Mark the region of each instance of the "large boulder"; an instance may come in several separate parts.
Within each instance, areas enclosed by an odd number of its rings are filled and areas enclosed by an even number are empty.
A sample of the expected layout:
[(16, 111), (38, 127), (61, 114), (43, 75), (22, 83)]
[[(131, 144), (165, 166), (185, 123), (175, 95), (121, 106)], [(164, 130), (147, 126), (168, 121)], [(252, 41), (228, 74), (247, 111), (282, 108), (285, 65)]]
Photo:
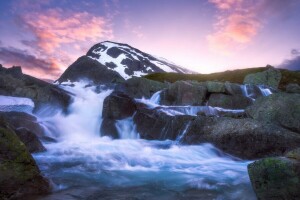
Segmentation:
[(214, 107), (219, 107), (227, 109), (244, 109), (249, 106), (253, 104), (253, 103), (252, 99), (242, 95), (229, 95), (216, 93), (212, 93), (214, 94), (211, 94), (208, 101), (208, 105)]
[(180, 136), (184, 132), (186, 127), (195, 117), (186, 115), (173, 116), (161, 111), (161, 110), (145, 108), (142, 108), (138, 110), (133, 119), (136, 125), (137, 132), (139, 133), (141, 138), (145, 139), (154, 140), (165, 140), (167, 139), (174, 140)]
[(0, 199), (14, 199), (19, 198), (25, 195), (34, 194), (44, 194), (50, 192), (51, 188), (49, 183), (46, 179), (42, 177), (38, 168), (34, 160), (28, 151), (25, 146), (19, 139), (12, 129), (8, 125), (4, 120), (0, 118)]
[[(295, 151), (288, 153), (286, 157), (267, 158), (260, 160), (254, 162), (248, 165), (248, 171), (253, 188), (256, 194), (258, 199), (264, 200), (283, 199), (285, 200), (300, 199), (300, 158), (300, 149), (295, 150)], [(289, 153), (295, 156), (293, 157), (289, 157)]]
[(224, 151), (228, 153), (244, 159), (255, 159), (270, 156), (275, 156), (282, 155), (287, 151), (298, 147), (300, 143), (300, 135), (290, 131), (274, 125), (262, 123), (249, 118), (241, 119), (235, 119), (223, 117), (207, 117), (199, 116), (191, 123), (190, 127), (181, 141), (186, 144), (196, 144), (208, 142), (213, 144)]
[(255, 101), (253, 105), (247, 108), (246, 111), (247, 115), (251, 117), (256, 120), (268, 123), (274, 123), (291, 130), (300, 133), (300, 125), (299, 121), (300, 117), (300, 94), (277, 93), (268, 96), (259, 98)]
[(69, 93), (55, 85), (46, 82), (30, 76), (23, 74), (20, 67), (15, 67), (7, 69), (2, 67), (0, 70), (0, 95), (8, 96), (23, 97), (29, 98), (33, 100), (35, 104), (35, 110), (42, 106), (50, 104), (58, 107), (64, 109), (66, 112), (68, 107), (72, 101), (72, 94)]
[(161, 93), (161, 102), (159, 102), (163, 105), (203, 105), (206, 98), (207, 93), (207, 89), (205, 85), (197, 82), (187, 81), (177, 81), (169, 86), (169, 88), (165, 90)]
[(206, 83), (207, 91), (210, 93), (224, 93), (225, 91), (225, 84), (223, 82), (207, 81)]
[(244, 84), (263, 85), (274, 88), (274, 89), (278, 88), (280, 81), (282, 76), (280, 70), (278, 70), (272, 67), (271, 66), (268, 70), (261, 72), (254, 73), (252, 74), (248, 74), (244, 79)]
[(79, 58), (73, 63), (73, 64), (69, 66), (57, 81), (60, 83), (69, 81), (74, 82), (82, 80), (86, 80), (93, 83), (94, 84), (107, 84), (121, 82), (124, 80), (122, 76), (118, 73), (117, 72), (110, 69), (106, 66), (93, 59), (88, 57), (89, 56), (83, 56)]
[(157, 81), (150, 80), (145, 78), (134, 77), (130, 79), (129, 79), (122, 83), (117, 85), (115, 89), (115, 91), (119, 91), (129, 95), (130, 96), (134, 98), (140, 98), (144, 97), (145, 98), (149, 98), (155, 93), (158, 91), (165, 89), (168, 85), (166, 83), (162, 83)]
[(120, 92), (114, 92), (104, 99), (102, 115), (103, 118), (107, 118), (115, 120), (118, 120), (126, 118), (132, 116), (136, 110), (136, 106), (135, 102), (132, 98), (125, 94)]

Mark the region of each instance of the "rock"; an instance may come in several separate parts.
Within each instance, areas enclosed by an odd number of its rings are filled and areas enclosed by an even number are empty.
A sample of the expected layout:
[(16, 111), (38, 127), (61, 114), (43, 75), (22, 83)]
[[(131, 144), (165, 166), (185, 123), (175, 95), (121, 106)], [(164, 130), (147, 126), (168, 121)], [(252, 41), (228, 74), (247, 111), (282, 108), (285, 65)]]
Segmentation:
[[(260, 160), (254, 162), (248, 165), (248, 171), (253, 188), (256, 194), (258, 199), (265, 200), (272, 199), (284, 199), (288, 200), (293, 199), (300, 199), (300, 162), (299, 160), (283, 157), (279, 157), (275, 158), (267, 158)], [(298, 153), (299, 155), (299, 148)]]
[(62, 89), (57, 86), (24, 74), (23, 75), (20, 67), (14, 67), (9, 69), (3, 68), (0, 71), (0, 95), (20, 97), (24, 97), (29, 98), (33, 100), (35, 104), (35, 110), (45, 105), (49, 105), (56, 106), (63, 109), (65, 112), (72, 101), (71, 94)]
[(300, 148), (295, 149), (293, 150), (288, 152), (285, 156), (290, 159), (294, 159), (300, 161)]
[(33, 116), (27, 113), (19, 112), (0, 112), (0, 117), (2, 117), (9, 125), (25, 145), (30, 153), (34, 153), (41, 152), (46, 150), (45, 148), (40, 141), (39, 138), (44, 138), (45, 137), (43, 128), (38, 124), (36, 117)]
[(14, 130), (21, 128), (24, 128), (28, 130), (34, 134), (38, 137), (41, 138), (45, 136), (44, 134), (44, 130), (39, 124), (36, 117), (27, 113), (21, 112), (0, 112), (0, 117), (3, 117), (9, 124)]
[(118, 139), (119, 137), (118, 131), (116, 127), (116, 120), (113, 120), (108, 118), (104, 118), (101, 124), (100, 131), (101, 136), (108, 136), (114, 139)]
[(133, 119), (136, 125), (137, 132), (139, 133), (141, 138), (145, 139), (154, 140), (167, 140), (165, 139), (175, 140), (185, 129), (188, 123), (196, 117), (185, 115), (171, 116), (161, 111), (154, 109), (143, 108), (138, 110)]
[(208, 105), (214, 107), (219, 107), (227, 109), (244, 109), (249, 106), (253, 104), (253, 103), (252, 99), (249, 98), (242, 95), (233, 95), (235, 96), (230, 95), (213, 93), (214, 94), (211, 94), (208, 101)]
[(274, 125), (262, 123), (249, 118), (241, 119), (236, 119), (221, 117), (207, 117), (199, 116), (191, 123), (190, 127), (182, 139), (182, 143), (188, 144), (211, 143), (217, 146), (217, 147), (230, 154), (245, 159), (255, 159), (270, 156), (275, 156), (282, 155), (287, 151), (298, 147), (300, 143), (300, 135), (290, 131)]
[(34, 194), (42, 194), (49, 193), (51, 189), (49, 182), (41, 176), (40, 172), (34, 160), (30, 154), (27, 150), (25, 146), (19, 139), (12, 129), (9, 128), (7, 124), (4, 120), (0, 118), (0, 199), (13, 199), (20, 198), (25, 195)]
[(270, 123), (274, 123), (290, 130), (300, 133), (300, 125), (299, 121), (300, 117), (300, 94), (277, 93), (268, 96), (259, 98), (255, 101), (253, 105), (247, 108), (246, 111), (247, 115), (256, 120), (263, 122)]
[(132, 77), (134, 78), (129, 79), (122, 83), (117, 85), (115, 89), (115, 91), (119, 91), (124, 93), (134, 98), (143, 98), (141, 97), (147, 98), (149, 99), (152, 95), (158, 91), (165, 89), (168, 85), (167, 84), (156, 81), (154, 81), (144, 78)]
[(201, 105), (203, 104), (206, 97), (207, 91), (206, 86), (203, 84), (197, 82), (187, 81), (177, 81), (169, 86), (169, 88), (165, 90), (161, 93), (161, 102), (159, 102), (163, 105)]
[(118, 120), (126, 118), (132, 116), (136, 110), (136, 106), (135, 102), (132, 98), (125, 94), (120, 92), (114, 92), (104, 99), (102, 117), (105, 118), (116, 120)]
[(294, 83), (294, 85), (292, 82), (290, 85), (289, 83), (286, 87), (286, 92), (291, 93), (300, 93), (300, 88), (299, 84)]
[(87, 56), (83, 56), (79, 58), (73, 63), (73, 64), (69, 66), (57, 81), (60, 83), (69, 81), (74, 82), (82, 80), (86, 80), (93, 83), (94, 84), (108, 84), (120, 82), (124, 81), (124, 79), (115, 71), (109, 69), (104, 65), (103, 65), (97, 61)]
[(19, 138), (24, 144), (30, 153), (36, 153), (46, 151), (46, 149), (42, 144), (38, 138), (34, 133), (29, 130), (25, 128), (19, 128), (15, 130), (15, 132)]
[(225, 86), (223, 82), (207, 81), (206, 83), (207, 91), (210, 93), (224, 93), (225, 91)]
[(277, 89), (278, 87), (282, 76), (280, 70), (278, 70), (272, 67), (271, 66), (268, 70), (261, 72), (250, 74), (247, 75), (244, 79), (244, 84), (263, 85)]
[(225, 87), (225, 93), (231, 95), (244, 95), (243, 90), (241, 85), (233, 83), (227, 82), (226, 81), (224, 85)]

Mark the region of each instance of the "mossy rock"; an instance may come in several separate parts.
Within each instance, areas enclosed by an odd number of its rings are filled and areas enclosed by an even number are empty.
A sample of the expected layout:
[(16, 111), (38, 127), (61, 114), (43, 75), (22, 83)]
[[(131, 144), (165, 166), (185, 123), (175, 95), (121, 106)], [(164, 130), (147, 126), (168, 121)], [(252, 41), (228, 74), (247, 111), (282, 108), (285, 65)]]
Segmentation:
[(272, 200), (281, 199), (285, 200), (300, 199), (300, 163), (299, 161), (286, 158), (282, 157), (276, 158), (267, 158), (260, 160), (254, 162), (248, 165), (248, 171), (253, 188), (258, 198), (262, 200)]
[(246, 112), (248, 116), (256, 120), (268, 123), (273, 123), (296, 132), (300, 133), (300, 125), (299, 121), (300, 117), (300, 94), (282, 93), (276, 93), (278, 94), (273, 94), (266, 97), (261, 97), (256, 100), (253, 105), (247, 108)]
[(34, 160), (26, 148), (24, 144), (20, 141), (18, 137), (14, 132), (2, 118), (0, 118), (0, 199), (8, 199), (15, 198), (30, 194), (39, 194), (46, 193), (50, 191), (50, 187), (49, 182), (40, 175), (40, 172)]
[(271, 68), (267, 70), (266, 71), (249, 74), (245, 77), (244, 82), (244, 84), (261, 85), (263, 85), (277, 89), (278, 87), (282, 77), (281, 71), (274, 68)]

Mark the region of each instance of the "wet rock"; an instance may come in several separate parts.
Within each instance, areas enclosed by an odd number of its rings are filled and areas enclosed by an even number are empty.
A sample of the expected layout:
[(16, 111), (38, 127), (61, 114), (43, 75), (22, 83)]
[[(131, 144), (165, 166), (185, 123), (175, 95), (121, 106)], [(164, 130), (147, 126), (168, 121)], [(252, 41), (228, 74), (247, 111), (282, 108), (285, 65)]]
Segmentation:
[(143, 108), (138, 110), (133, 119), (136, 125), (137, 132), (140, 134), (141, 138), (145, 139), (156, 140), (167, 140), (165, 139), (175, 140), (184, 130), (187, 124), (196, 117), (184, 115), (173, 116), (158, 110), (154, 109)]
[(0, 199), (13, 199), (20, 198), (25, 195), (34, 194), (42, 194), (49, 193), (51, 189), (49, 182), (41, 176), (40, 172), (34, 160), (26, 148), (24, 144), (20, 141), (18, 137), (14, 132), (2, 118), (0, 118)]
[(23, 74), (20, 67), (14, 67), (9, 69), (5, 68), (1, 68), (0, 73), (0, 95), (20, 97), (24, 97), (29, 98), (33, 100), (35, 104), (35, 110), (45, 105), (49, 105), (56, 106), (63, 109), (65, 112), (72, 101), (72, 95), (59, 87), (33, 77)]
[(157, 81), (153, 81), (145, 78), (132, 77), (134, 78), (129, 79), (122, 83), (117, 85), (115, 89), (115, 91), (119, 91), (124, 93), (134, 98), (140, 98), (144, 97), (145, 98), (149, 98), (155, 93), (158, 91), (165, 89), (168, 85), (166, 83), (162, 83)]
[(249, 106), (253, 104), (253, 101), (249, 98), (242, 95), (235, 95), (217, 94), (211, 94), (208, 101), (208, 105), (214, 107), (219, 107), (227, 109), (244, 109)]
[(281, 126), (296, 132), (300, 133), (300, 125), (299, 121), (300, 117), (300, 94), (278, 93), (267, 96), (259, 98), (255, 101), (253, 105), (247, 108), (246, 111), (247, 115), (256, 120), (263, 122), (270, 123), (274, 123)]
[(219, 148), (228, 153), (244, 159), (255, 159), (270, 156), (274, 156), (283, 155), (286, 151), (291, 150), (299, 146), (300, 142), (300, 135), (290, 131), (274, 125), (262, 123), (249, 118), (241, 119), (236, 119), (221, 117), (208, 117), (198, 116), (192, 123), (189, 128), (182, 141), (183, 143), (188, 144), (211, 143), (215, 145)]
[(116, 83), (124, 81), (123, 77), (122, 77), (115, 71), (109, 69), (104, 65), (103, 65), (97, 61), (87, 56), (83, 56), (79, 58), (73, 63), (73, 64), (69, 66), (57, 81), (60, 83), (69, 81), (74, 82), (82, 80), (86, 80), (93, 83), (94, 84), (107, 84)]
[[(287, 200), (294, 199), (300, 199), (300, 161), (296, 159), (287, 157), (279, 157), (275, 158), (267, 158), (260, 160), (254, 162), (248, 165), (248, 171), (253, 188), (256, 194), (258, 199), (266, 200), (270, 199), (283, 199)], [(298, 148), (296, 157), (300, 158), (299, 150)]]
[(247, 75), (244, 79), (244, 84), (263, 85), (277, 89), (278, 87), (282, 76), (280, 70), (278, 70), (270, 66), (269, 66), (270, 68), (268, 70), (261, 72), (250, 74)]
[(177, 81), (169, 86), (169, 88), (165, 90), (161, 93), (161, 104), (164, 105), (202, 105), (204, 102), (206, 97), (207, 91), (205, 84), (197, 83), (199, 82), (185, 81)]
[(116, 120), (112, 120), (112, 119), (105, 118), (105, 120), (104, 118), (101, 125), (100, 132), (101, 136), (108, 136), (114, 139), (118, 139), (119, 137), (118, 131), (116, 127)]
[(300, 93), (300, 86), (299, 85), (294, 83), (295, 84), (291, 83), (293, 84), (288, 84), (286, 87), (286, 92), (291, 93)]
[(207, 91), (210, 93), (224, 93), (225, 91), (225, 86), (223, 82), (207, 81), (206, 83)]
[(103, 112), (102, 114), (103, 118), (113, 119), (114, 120), (118, 120), (126, 118), (132, 116), (136, 110), (136, 106), (135, 102), (132, 98), (125, 94), (120, 92), (114, 92), (105, 98), (103, 105)]

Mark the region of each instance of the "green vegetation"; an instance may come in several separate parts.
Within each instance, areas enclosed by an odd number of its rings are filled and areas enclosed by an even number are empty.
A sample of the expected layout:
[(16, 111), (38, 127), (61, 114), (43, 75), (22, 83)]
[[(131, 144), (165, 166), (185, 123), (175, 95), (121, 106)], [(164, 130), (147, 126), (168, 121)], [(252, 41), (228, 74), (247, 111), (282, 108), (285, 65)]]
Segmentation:
[[(168, 82), (172, 83), (181, 80), (192, 80), (200, 82), (211, 81), (217, 81), (224, 82), (228, 81), (234, 83), (242, 84), (246, 75), (253, 73), (262, 72), (269, 69), (272, 66), (266, 66), (268, 67), (250, 68), (244, 69), (240, 69), (229, 71), (220, 72), (208, 74), (189, 74), (167, 73), (157, 73), (146, 75), (145, 78), (152, 80), (163, 82), (167, 81)], [(300, 71), (291, 71), (283, 69), (280, 69), (280, 70), (282, 74), (282, 78), (279, 87), (280, 89), (284, 89), (288, 83), (298, 83), (300, 86)]]

